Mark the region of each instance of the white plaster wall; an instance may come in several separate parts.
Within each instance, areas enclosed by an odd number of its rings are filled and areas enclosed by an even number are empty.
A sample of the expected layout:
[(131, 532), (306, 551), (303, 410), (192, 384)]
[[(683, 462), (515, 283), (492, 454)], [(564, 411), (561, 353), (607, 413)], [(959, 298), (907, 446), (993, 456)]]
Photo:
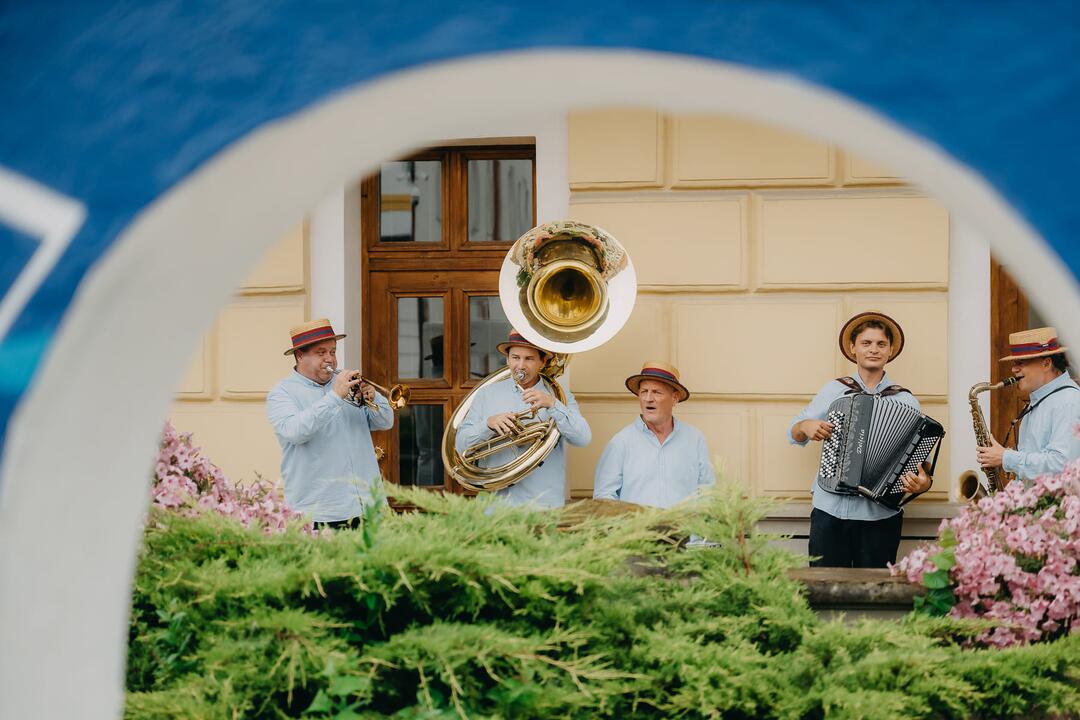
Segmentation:
[[(951, 500), (957, 501), (957, 479), (967, 470), (979, 471), (975, 458), (975, 439), (968, 401), (968, 392), (974, 384), (989, 381), (991, 368), (988, 359), (990, 343), (990, 250), (987, 242), (972, 226), (953, 216), (951, 220), (948, 299), (949, 363), (948, 389), (949, 419), (950, 466), (948, 472)], [(987, 392), (979, 396), (984, 415), (989, 420), (989, 402)], [(944, 476), (941, 468), (936, 473), (938, 483)]]

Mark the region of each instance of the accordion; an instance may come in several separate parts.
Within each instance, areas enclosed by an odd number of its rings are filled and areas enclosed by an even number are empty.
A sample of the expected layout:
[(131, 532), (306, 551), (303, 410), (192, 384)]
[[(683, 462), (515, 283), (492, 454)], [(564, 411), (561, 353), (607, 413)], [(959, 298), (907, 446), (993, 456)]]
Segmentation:
[(892, 398), (860, 393), (846, 395), (831, 403), (825, 419), (835, 428), (831, 435), (823, 444), (817, 482), (822, 489), (839, 494), (860, 494), (889, 508), (897, 509), (911, 499), (903, 489), (901, 479), (906, 472), (917, 473), (920, 465), (933, 453), (931, 475), (936, 464), (941, 439), (945, 433), (941, 423)]

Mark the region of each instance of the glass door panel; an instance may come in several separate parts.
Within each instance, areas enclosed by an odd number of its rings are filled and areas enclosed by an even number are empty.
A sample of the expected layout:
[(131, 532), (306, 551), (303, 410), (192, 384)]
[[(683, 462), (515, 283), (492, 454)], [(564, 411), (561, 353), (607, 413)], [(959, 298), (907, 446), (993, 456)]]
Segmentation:
[(533, 227), (533, 159), (472, 159), (467, 162), (468, 230), (467, 242), (513, 241)]
[(380, 170), (379, 220), (379, 241), (383, 243), (403, 243), (418, 242), (441, 243), (443, 238), (442, 177), (442, 163), (437, 160), (412, 160), (383, 163)]
[(398, 297), (397, 302), (397, 377), (403, 379), (442, 379), (444, 375), (444, 300), (442, 296), (430, 297)]
[(469, 322), (469, 379), (480, 379), (506, 365), (505, 357), (498, 351), (496, 346), (508, 338), (511, 326), (503, 310), (498, 296), (470, 296), (468, 300)]
[(411, 485), (429, 487), (442, 487), (444, 483), (444, 474), (441, 456), (441, 443), (443, 431), (444, 408), (442, 404), (410, 404), (398, 413), (398, 483), (402, 485)]

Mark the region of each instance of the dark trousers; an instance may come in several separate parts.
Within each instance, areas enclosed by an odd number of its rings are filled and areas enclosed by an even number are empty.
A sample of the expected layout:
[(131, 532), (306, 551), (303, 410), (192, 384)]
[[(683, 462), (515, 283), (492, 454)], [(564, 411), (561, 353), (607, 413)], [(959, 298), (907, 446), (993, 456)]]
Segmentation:
[(326, 529), (336, 530), (341, 529), (358, 529), (361, 525), (361, 517), (355, 517), (350, 519), (338, 521), (320, 522), (318, 521), (314, 522), (314, 528), (319, 531)]
[(816, 508), (811, 512), (809, 538), (809, 555), (820, 557), (809, 564), (815, 567), (881, 568), (895, 561), (900, 540), (903, 517), (903, 512), (891, 517), (876, 521), (842, 520)]

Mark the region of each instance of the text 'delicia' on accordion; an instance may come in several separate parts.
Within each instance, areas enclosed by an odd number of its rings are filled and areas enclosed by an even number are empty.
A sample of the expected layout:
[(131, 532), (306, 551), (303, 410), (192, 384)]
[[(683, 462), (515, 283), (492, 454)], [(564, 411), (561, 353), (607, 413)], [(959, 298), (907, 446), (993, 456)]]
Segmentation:
[(919, 466), (931, 457), (931, 475), (936, 463), (944, 428), (940, 423), (896, 399), (866, 394), (851, 394), (839, 398), (830, 405), (825, 419), (834, 426), (833, 434), (823, 442), (817, 482), (823, 490), (841, 494), (860, 494), (895, 510), (913, 498), (902, 489), (902, 476), (909, 471), (917, 473)]

